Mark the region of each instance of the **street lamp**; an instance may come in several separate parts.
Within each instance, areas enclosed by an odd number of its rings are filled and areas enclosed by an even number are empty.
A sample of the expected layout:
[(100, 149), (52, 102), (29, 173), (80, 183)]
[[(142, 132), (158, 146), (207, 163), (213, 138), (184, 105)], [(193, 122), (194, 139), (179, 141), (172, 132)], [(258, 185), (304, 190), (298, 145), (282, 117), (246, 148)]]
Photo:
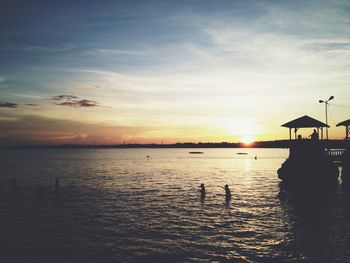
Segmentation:
[[(334, 99), (334, 96), (331, 96), (328, 100), (324, 101), (325, 100), (319, 100), (319, 103), (325, 103), (326, 120), (326, 123), (328, 127), (328, 111), (327, 112), (328, 102), (333, 99)], [(326, 138), (328, 141), (328, 128), (327, 126), (326, 129)]]

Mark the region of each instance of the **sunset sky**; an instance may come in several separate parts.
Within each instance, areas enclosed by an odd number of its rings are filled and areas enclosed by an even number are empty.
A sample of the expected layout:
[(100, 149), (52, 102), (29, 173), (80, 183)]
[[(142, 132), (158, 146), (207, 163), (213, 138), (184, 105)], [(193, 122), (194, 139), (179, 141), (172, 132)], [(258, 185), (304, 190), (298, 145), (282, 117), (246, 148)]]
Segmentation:
[(288, 131), (280, 125), (305, 114), (325, 122), (324, 104), (317, 102), (333, 96), (329, 109), (330, 138), (342, 139), (345, 135), (343, 128), (335, 128), (335, 124), (350, 118), (350, 1), (342, 1), (99, 1), (10, 1), (4, 0), (0, 10), (0, 144), (95, 143), (158, 143), (223, 141), (234, 142), (251, 139), (262, 140), (283, 139), (288, 138)]

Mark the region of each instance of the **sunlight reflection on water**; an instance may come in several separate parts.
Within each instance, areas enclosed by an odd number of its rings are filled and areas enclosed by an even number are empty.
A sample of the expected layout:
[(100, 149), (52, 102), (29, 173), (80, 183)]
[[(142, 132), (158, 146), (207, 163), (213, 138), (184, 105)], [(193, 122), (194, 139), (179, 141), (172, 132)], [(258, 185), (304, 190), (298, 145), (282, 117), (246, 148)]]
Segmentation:
[[(280, 189), (276, 172), (288, 154), (287, 150), (275, 149), (243, 149), (248, 155), (236, 155), (241, 149), (203, 149), (204, 155), (189, 155), (189, 149), (27, 149), (0, 151), (1, 163), (1, 200), (0, 204), (1, 254), (15, 261), (22, 261), (29, 258), (44, 262), (50, 261), (81, 262), (149, 261), (234, 260), (241, 262), (343, 262), (350, 260), (350, 253), (347, 248), (350, 241), (350, 208), (348, 196), (339, 188), (335, 194), (314, 203), (302, 202), (292, 199), (283, 200), (276, 197)], [(231, 187), (232, 201), (226, 203), (224, 190), (220, 187), (227, 184)], [(206, 199), (201, 200), (198, 190), (200, 183), (204, 183), (207, 191)], [(56, 177), (60, 179), (60, 193), (54, 193), (53, 183)], [(11, 186), (11, 177), (17, 178), (18, 188), (15, 192)], [(38, 195), (37, 184), (41, 186), (42, 192)]]

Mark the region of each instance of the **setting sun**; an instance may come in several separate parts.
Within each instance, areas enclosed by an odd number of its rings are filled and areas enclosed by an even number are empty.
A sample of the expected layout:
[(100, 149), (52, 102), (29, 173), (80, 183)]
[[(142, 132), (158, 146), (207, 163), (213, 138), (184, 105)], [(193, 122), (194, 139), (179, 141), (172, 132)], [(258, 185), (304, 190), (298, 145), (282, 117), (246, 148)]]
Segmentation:
[(245, 136), (241, 138), (240, 137), (240, 141), (246, 145), (248, 145), (254, 142), (256, 139), (254, 136)]

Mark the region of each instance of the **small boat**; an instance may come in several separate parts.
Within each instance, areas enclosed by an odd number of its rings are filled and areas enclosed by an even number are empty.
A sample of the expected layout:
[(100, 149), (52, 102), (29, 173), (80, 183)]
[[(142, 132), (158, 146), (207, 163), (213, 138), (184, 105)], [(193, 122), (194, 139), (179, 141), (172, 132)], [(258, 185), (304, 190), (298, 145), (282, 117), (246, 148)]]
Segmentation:
[(247, 155), (249, 153), (241, 152), (239, 152), (235, 154), (239, 155)]
[(193, 151), (189, 152), (189, 154), (204, 154), (204, 152), (196, 151)]

